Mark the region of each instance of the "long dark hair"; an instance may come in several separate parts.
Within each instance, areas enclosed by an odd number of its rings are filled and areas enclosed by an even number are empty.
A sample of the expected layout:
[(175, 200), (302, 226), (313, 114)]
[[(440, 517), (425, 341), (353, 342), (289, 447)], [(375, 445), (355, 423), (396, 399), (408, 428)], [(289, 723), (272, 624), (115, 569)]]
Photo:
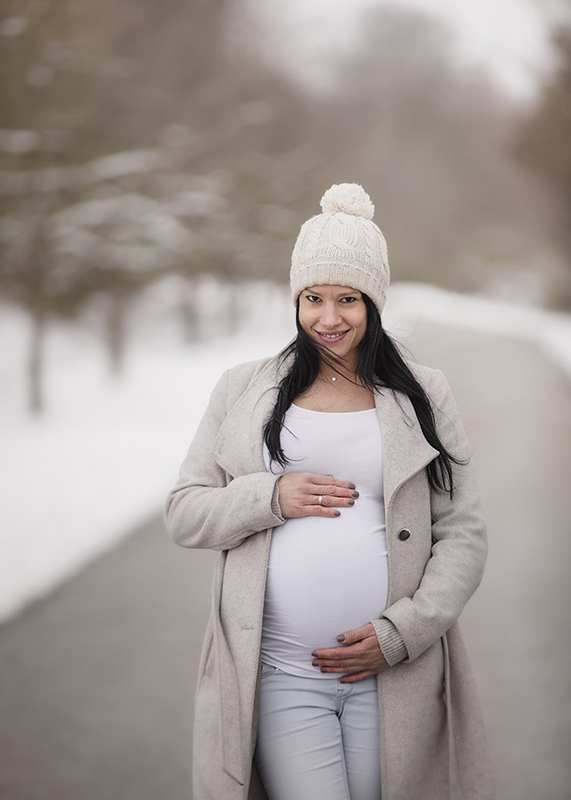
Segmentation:
[[(383, 327), (378, 309), (368, 295), (361, 293), (367, 309), (367, 327), (359, 348), (356, 375), (364, 385), (372, 391), (381, 388), (400, 390), (409, 396), (423, 433), (428, 443), (439, 451), (440, 455), (426, 466), (430, 487), (435, 491), (447, 491), (452, 501), (454, 489), (451, 463), (466, 464), (469, 460), (463, 461), (454, 457), (443, 445), (436, 432), (434, 413), (428, 396), (417, 380), (399, 352), (398, 345)], [(294, 361), (288, 373), (280, 382), (277, 400), (270, 418), (264, 428), (264, 439), (271, 458), (283, 467), (289, 462), (281, 446), (281, 431), (286, 413), (294, 399), (308, 389), (318, 377), (321, 358), (340, 374), (335, 364), (343, 366), (343, 362), (321, 343), (310, 337), (302, 327), (299, 320), (299, 296), (296, 306), (297, 337), (278, 354), (282, 361), (294, 352)], [(445, 475), (448, 479), (448, 487), (445, 482)]]

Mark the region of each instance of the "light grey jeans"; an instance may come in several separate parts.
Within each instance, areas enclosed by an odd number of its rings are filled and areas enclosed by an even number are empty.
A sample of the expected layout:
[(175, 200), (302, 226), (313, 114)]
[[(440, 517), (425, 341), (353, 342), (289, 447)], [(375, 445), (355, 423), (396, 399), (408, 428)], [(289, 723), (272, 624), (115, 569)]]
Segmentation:
[(301, 677), (287, 673), (275, 666), (262, 664), (258, 729), (254, 759), (269, 800), (381, 800), (377, 681), (375, 676), (349, 683), (340, 683), (342, 673), (326, 678)]

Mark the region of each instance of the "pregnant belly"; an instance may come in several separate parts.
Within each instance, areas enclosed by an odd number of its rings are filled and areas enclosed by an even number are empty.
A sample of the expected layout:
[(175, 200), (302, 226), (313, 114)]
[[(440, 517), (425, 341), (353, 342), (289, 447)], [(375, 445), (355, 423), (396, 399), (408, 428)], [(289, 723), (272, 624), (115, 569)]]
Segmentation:
[(368, 621), (379, 617), (386, 607), (388, 583), (385, 525), (357, 524), (352, 519), (334, 529), (331, 519), (314, 518), (291, 518), (273, 532), (267, 578), (263, 625), (263, 655), (269, 660), (291, 663), (300, 659), (312, 669), (309, 656), (313, 648), (339, 647), (336, 637), (340, 632), (362, 626)]

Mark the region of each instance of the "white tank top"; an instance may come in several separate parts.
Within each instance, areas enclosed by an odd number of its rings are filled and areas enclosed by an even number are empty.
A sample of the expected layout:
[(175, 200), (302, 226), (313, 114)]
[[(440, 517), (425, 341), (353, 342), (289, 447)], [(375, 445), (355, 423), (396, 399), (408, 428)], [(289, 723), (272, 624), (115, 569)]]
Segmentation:
[(274, 473), (307, 472), (326, 474), (354, 483), (359, 494), (354, 506), (338, 507), (342, 514), (338, 517), (307, 516), (287, 519), (285, 523), (273, 529), (269, 557), (262, 631), (262, 662), (274, 665), (291, 674), (320, 678), (340, 677), (342, 673), (324, 673), (312, 665), (312, 649), (344, 646), (335, 639), (339, 633), (359, 627), (380, 616), (387, 606), (388, 572), (383, 481), (383, 461), (381, 429), (376, 408), (352, 412), (317, 412), (292, 404), (286, 413), (281, 433), (281, 446), (290, 462), (284, 470), (275, 460), (270, 466), (269, 453), (264, 441), (263, 450), (266, 469)]

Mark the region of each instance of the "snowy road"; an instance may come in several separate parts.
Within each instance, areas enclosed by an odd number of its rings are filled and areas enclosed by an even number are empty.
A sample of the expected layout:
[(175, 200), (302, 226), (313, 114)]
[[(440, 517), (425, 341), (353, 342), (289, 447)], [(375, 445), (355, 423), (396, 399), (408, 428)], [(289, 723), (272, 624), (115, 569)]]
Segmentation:
[[(192, 704), (200, 646), (209, 608), (210, 568), (216, 554), (178, 548), (170, 542), (158, 516), (0, 630), (0, 795), (7, 800), (104, 800), (189, 799)], [(571, 743), (571, 644), (568, 624), (571, 590), (567, 572), (571, 559), (571, 413), (571, 385), (567, 376), (530, 343), (473, 331), (447, 328), (425, 322), (405, 342), (419, 361), (444, 369), (454, 392), (471, 442), (489, 527), (490, 553), (483, 583), (462, 614), (461, 624), (478, 680), (496, 773), (499, 800), (568, 799), (571, 771), (567, 756)]]

